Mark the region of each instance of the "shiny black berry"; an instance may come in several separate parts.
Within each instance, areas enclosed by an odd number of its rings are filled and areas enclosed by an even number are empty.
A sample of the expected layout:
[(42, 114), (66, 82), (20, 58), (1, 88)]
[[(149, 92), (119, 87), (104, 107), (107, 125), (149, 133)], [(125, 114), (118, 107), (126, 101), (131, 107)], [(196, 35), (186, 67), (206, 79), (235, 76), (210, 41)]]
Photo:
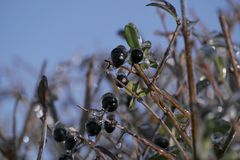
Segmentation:
[(144, 56), (143, 52), (139, 49), (133, 49), (131, 52), (131, 60), (133, 64), (136, 64), (142, 61), (143, 59), (143, 54)]
[(66, 129), (67, 128), (61, 127), (57, 127), (59, 128), (55, 128), (53, 134), (54, 138), (57, 142), (61, 142), (66, 140), (67, 139), (67, 135), (68, 133)]
[[(117, 75), (117, 79), (118, 81), (116, 81), (116, 84), (119, 88), (122, 88), (123, 87), (123, 85), (126, 86), (128, 84), (128, 79), (127, 79), (127, 76), (123, 74), (119, 74), (119, 75)], [(120, 81), (121, 83), (117, 82)], [(121, 83), (123, 83), (121, 84)], [(122, 84), (124, 84), (122, 85)]]
[(73, 160), (72, 156), (70, 155), (61, 155), (63, 156), (59, 157), (59, 160)]
[(154, 144), (155, 144), (164, 149), (166, 149), (169, 145), (169, 140), (166, 138), (159, 136), (154, 139)]
[(95, 120), (91, 120), (86, 123), (86, 127), (87, 133), (91, 136), (95, 136), (99, 134), (101, 130), (101, 124), (95, 121)]
[(107, 93), (102, 96), (102, 105), (103, 109), (104, 109), (109, 112), (112, 112), (116, 110), (118, 106), (118, 102), (117, 98), (111, 93), (109, 92)]
[(105, 121), (104, 124), (104, 128), (107, 133), (111, 133), (115, 130), (117, 122), (114, 118), (114, 116), (109, 116), (108, 119), (110, 121)]
[(115, 66), (117, 68), (124, 64), (126, 57), (127, 59), (127, 55), (126, 48), (123, 46), (121, 45), (115, 48), (111, 51), (111, 59), (114, 67)]
[(72, 150), (75, 146), (77, 143), (77, 139), (73, 136), (71, 136), (68, 138), (67, 139), (65, 142), (65, 149), (68, 150)]

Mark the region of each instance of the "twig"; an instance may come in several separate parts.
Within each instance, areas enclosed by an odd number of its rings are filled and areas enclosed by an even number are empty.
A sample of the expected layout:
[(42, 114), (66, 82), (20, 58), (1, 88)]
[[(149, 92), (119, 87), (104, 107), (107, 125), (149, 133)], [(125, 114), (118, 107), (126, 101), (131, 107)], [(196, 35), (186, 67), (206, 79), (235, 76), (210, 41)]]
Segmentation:
[(184, 158), (184, 159), (188, 159), (188, 156), (187, 155), (179, 143), (176, 139), (174, 135), (173, 135), (171, 131), (162, 119), (152, 110), (150, 106), (148, 106), (148, 104), (144, 102), (142, 98), (137, 96), (135, 92), (134, 94), (134, 92), (130, 90), (116, 78), (111, 75), (112, 78), (123, 86), (127, 91), (131, 93), (133, 97), (137, 99), (137, 101), (143, 105), (155, 118), (159, 121), (162, 126), (168, 133), (173, 140), (175, 142), (179, 149), (181, 153)]
[(143, 71), (142, 71), (141, 67), (137, 64), (134, 64), (134, 67), (139, 75), (144, 81), (145, 83), (148, 87), (148, 88), (154, 92), (158, 92), (157, 93), (165, 98), (175, 106), (185, 117), (190, 118), (190, 113), (186, 110), (179, 104), (178, 103), (174, 98), (165, 91), (164, 90), (160, 90), (154, 83), (150, 82), (150, 81)]
[(43, 108), (43, 114), (42, 118), (41, 118), (43, 122), (41, 138), (39, 144), (39, 146), (37, 160), (42, 160), (42, 156), (44, 145), (45, 147), (47, 132), (47, 107), (46, 103), (47, 105), (48, 88), (48, 84), (47, 77), (43, 75), (38, 87), (38, 97), (39, 101)]
[(29, 128), (29, 125), (31, 121), (30, 119), (31, 119), (33, 108), (34, 110), (34, 105), (36, 104), (35, 99), (37, 94), (38, 82), (38, 81), (41, 77), (45, 71), (47, 65), (47, 61), (45, 59), (41, 67), (37, 81), (34, 91), (34, 98), (33, 96), (32, 100), (30, 104), (30, 107), (27, 114), (26, 118), (24, 122), (24, 126), (19, 138), (18, 148), (19, 147), (20, 147), (22, 143), (22, 140)]
[(193, 152), (193, 157), (195, 160), (200, 159), (198, 152), (200, 152), (199, 148), (197, 148), (198, 142), (198, 133), (199, 135), (198, 128), (197, 115), (195, 107), (197, 106), (195, 104), (196, 100), (195, 83), (194, 79), (193, 66), (191, 52), (191, 46), (189, 37), (189, 33), (188, 29), (186, 16), (185, 9), (185, 0), (181, 0), (181, 9), (183, 25), (183, 34), (185, 46), (186, 61), (187, 67), (188, 86), (189, 92), (189, 103), (191, 114), (191, 118), (192, 134)]
[(222, 12), (223, 11), (219, 11), (219, 19), (221, 26), (224, 36), (226, 45), (227, 46), (228, 56), (230, 61), (232, 65), (234, 70), (233, 71), (234, 76), (237, 84), (238, 88), (240, 88), (240, 77), (238, 73), (237, 63), (233, 48), (231, 37), (231, 35), (229, 29), (227, 25), (226, 18)]
[[(94, 56), (89, 62), (88, 70), (86, 74), (86, 84), (84, 102), (84, 106), (88, 107), (91, 106), (92, 96), (91, 94), (92, 90), (93, 83), (94, 67)], [(88, 118), (88, 114), (81, 114), (80, 123), (79, 121), (80, 128), (79, 132), (81, 133), (79, 134), (83, 134), (85, 130), (85, 127), (82, 127), (86, 122)]]
[(147, 76), (145, 74), (142, 70), (140, 66), (138, 64), (134, 64), (134, 68), (136, 69), (140, 76), (141, 77), (142, 77), (145, 83), (153, 93), (157, 94), (157, 96), (152, 96), (152, 98), (156, 104), (160, 107), (160, 109), (164, 111), (164, 112), (172, 121), (174, 125), (178, 130), (181, 135), (182, 135), (184, 139), (191, 148), (192, 148), (192, 146), (188, 137), (185, 133), (183, 133), (179, 126), (177, 121), (173, 114), (172, 114), (168, 108), (164, 109), (163, 105), (164, 106), (168, 106), (164, 104), (164, 105), (159, 104), (159, 102), (161, 102), (160, 96), (162, 96), (171, 102), (178, 110), (182, 112), (185, 117), (189, 118), (189, 112), (187, 111), (180, 105), (165, 91), (159, 89), (155, 84), (151, 83)]
[(171, 40), (164, 54), (164, 56), (162, 60), (159, 65), (158, 64), (157, 70), (154, 76), (153, 75), (152, 83), (154, 84), (158, 78), (167, 60), (168, 59), (171, 52), (172, 47), (178, 35), (181, 24), (181, 22), (178, 18), (177, 23), (177, 25)]
[(16, 125), (17, 127), (16, 123), (17, 123), (16, 119), (17, 109), (20, 97), (18, 96), (17, 96), (15, 101), (13, 113), (13, 125), (12, 126), (13, 138), (15, 150), (17, 150), (17, 142), (16, 139), (17, 141), (16, 136)]
[[(150, 147), (152, 149), (159, 153), (159, 154), (167, 159), (172, 160), (175, 158), (173, 157), (171, 157), (173, 156), (167, 153), (167, 152), (162, 149), (161, 149), (154, 144), (150, 141), (145, 138), (140, 136), (133, 132), (129, 130), (125, 127), (119, 124), (117, 124), (116, 127), (122, 130), (124, 134), (126, 133), (132, 136), (138, 140), (139, 141)], [(110, 120), (106, 119), (104, 119), (105, 121), (110, 122)]]

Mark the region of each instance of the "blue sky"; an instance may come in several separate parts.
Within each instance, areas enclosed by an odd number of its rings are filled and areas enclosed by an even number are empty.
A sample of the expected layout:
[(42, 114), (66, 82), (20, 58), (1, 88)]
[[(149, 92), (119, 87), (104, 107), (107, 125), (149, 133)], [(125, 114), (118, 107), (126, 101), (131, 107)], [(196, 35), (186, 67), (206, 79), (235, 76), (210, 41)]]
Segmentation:
[[(0, 65), (13, 65), (13, 59), (17, 56), (32, 64), (39, 67), (43, 60), (47, 58), (51, 66), (55, 65), (60, 61), (66, 59), (75, 54), (79, 53), (87, 55), (100, 51), (110, 52), (112, 48), (124, 41), (117, 36), (116, 31), (129, 22), (135, 23), (145, 38), (152, 41), (153, 46), (157, 46), (160, 42), (158, 37), (152, 33), (157, 29), (161, 29), (162, 27), (155, 8), (144, 6), (151, 1), (145, 0), (127, 0), (115, 1), (111, 0), (95, 1), (71, 0), (42, 0), (38, 1), (28, 0), (0, 0), (0, 24)], [(205, 22), (210, 29), (219, 29), (219, 25), (216, 11), (218, 7), (225, 7), (225, 1), (221, 0), (189, 0), (187, 7), (195, 10), (203, 22)], [(174, 27), (174, 19), (168, 18), (168, 25), (171, 31)], [(170, 1), (176, 8), (179, 13), (179, 1)]]

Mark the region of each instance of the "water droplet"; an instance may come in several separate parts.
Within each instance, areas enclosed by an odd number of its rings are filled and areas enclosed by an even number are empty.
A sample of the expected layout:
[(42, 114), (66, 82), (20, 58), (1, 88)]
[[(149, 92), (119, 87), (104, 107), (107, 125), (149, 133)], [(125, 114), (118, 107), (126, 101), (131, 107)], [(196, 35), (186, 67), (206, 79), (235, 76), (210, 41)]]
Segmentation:
[(173, 58), (169, 58), (167, 61), (167, 63), (173, 66), (175, 65), (175, 63)]
[(223, 142), (223, 138), (224, 138), (223, 134), (219, 132), (214, 132), (216, 133), (211, 134), (211, 139), (214, 144), (218, 144), (222, 142)]
[(207, 88), (207, 94), (208, 98), (213, 99), (214, 99), (214, 95), (215, 96), (213, 88), (211, 86)]
[(29, 137), (28, 136), (24, 136), (23, 139), (23, 140), (24, 143), (28, 143), (29, 141)]
[(41, 118), (43, 116), (43, 112), (41, 108), (40, 110), (36, 112), (36, 114), (37, 118)]
[(34, 107), (34, 111), (36, 112), (40, 110), (41, 109), (41, 105), (40, 104), (36, 104)]
[(218, 106), (218, 109), (217, 107), (218, 112), (222, 112), (223, 111), (223, 107), (222, 106)]
[(209, 44), (205, 45), (204, 45), (201, 49), (205, 55), (205, 56), (210, 57), (214, 56), (216, 53), (216, 47), (211, 45), (207, 45)]
[(207, 115), (207, 119), (211, 120), (212, 119), (216, 116), (212, 113), (208, 113)]
[(123, 158), (123, 155), (120, 153), (118, 153), (117, 156), (119, 158)]
[(115, 147), (117, 148), (115, 149), (120, 149), (122, 147), (122, 143), (120, 142), (118, 143), (117, 143)]
[(92, 136), (88, 135), (88, 140), (94, 142), (96, 141), (96, 136)]

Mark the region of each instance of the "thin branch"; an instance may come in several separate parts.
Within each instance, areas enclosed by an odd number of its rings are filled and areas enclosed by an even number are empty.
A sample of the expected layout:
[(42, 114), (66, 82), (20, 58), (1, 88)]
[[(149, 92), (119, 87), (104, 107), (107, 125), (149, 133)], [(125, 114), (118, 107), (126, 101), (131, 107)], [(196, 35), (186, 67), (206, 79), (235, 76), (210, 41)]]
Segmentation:
[[(94, 67), (94, 56), (89, 62), (88, 70), (86, 74), (86, 82), (84, 102), (84, 106), (88, 107), (91, 106), (92, 96), (91, 92), (92, 92), (93, 83)], [(79, 123), (80, 127), (80, 134), (83, 134), (85, 130), (85, 127), (82, 127), (86, 122), (88, 118), (88, 114), (81, 114), (81, 118)]]
[(154, 76), (153, 75), (152, 83), (154, 84), (158, 78), (166, 62), (170, 55), (171, 51), (171, 50), (178, 35), (181, 24), (181, 22), (178, 18), (177, 23), (177, 25), (171, 40), (164, 54), (164, 56), (162, 60), (159, 65), (158, 64), (157, 70)]
[(183, 34), (185, 46), (186, 61), (187, 67), (188, 88), (189, 90), (189, 105), (191, 113), (191, 118), (192, 134), (193, 152), (193, 158), (196, 160), (200, 158), (198, 154), (200, 151), (197, 145), (198, 145), (198, 138), (199, 134), (198, 129), (197, 115), (196, 110), (196, 93), (194, 77), (193, 69), (193, 65), (191, 51), (191, 46), (190, 41), (188, 28), (185, 10), (186, 10), (185, 5), (185, 0), (181, 0), (181, 9), (183, 25)]
[(16, 146), (17, 148), (17, 143), (19, 143), (15, 140), (17, 140), (16, 137), (16, 128), (17, 124), (16, 126), (17, 122), (16, 119), (17, 109), (20, 98), (21, 97), (17, 96), (14, 104), (13, 117), (13, 122), (12, 126), (13, 138), (15, 150), (17, 150)]
[(47, 111), (48, 109), (46, 103), (47, 105), (48, 91), (48, 84), (47, 77), (43, 75), (38, 87), (38, 98), (39, 102), (42, 106), (43, 110), (42, 122), (43, 122), (42, 129), (41, 140), (40, 138), (38, 153), (37, 160), (42, 160), (43, 149), (45, 145), (46, 141), (47, 133)]
[(29, 128), (29, 126), (31, 122), (32, 112), (34, 109), (34, 105), (36, 104), (36, 100), (37, 92), (38, 84), (39, 80), (45, 71), (47, 65), (47, 61), (45, 59), (41, 67), (38, 78), (37, 77), (37, 82), (35, 86), (34, 93), (33, 92), (34, 96), (30, 104), (30, 107), (27, 114), (26, 118), (24, 122), (24, 126), (19, 138), (18, 148), (19, 147), (20, 147), (22, 143), (22, 140)]
[(155, 84), (151, 83), (147, 76), (145, 74), (142, 70), (140, 66), (137, 64), (135, 64), (134, 67), (137, 71), (141, 78), (143, 78), (143, 79), (145, 83), (149, 88), (151, 90), (154, 92), (156, 92), (164, 98), (166, 99), (174, 105), (174, 107), (176, 107), (185, 117), (190, 118), (190, 113), (179, 104), (169, 93), (163, 90), (160, 90)]
[(120, 82), (122, 81), (120, 81), (112, 75), (110, 75), (114, 80), (115, 81), (116, 81), (122, 85), (127, 91), (131, 93), (133, 97), (137, 99), (137, 101), (143, 105), (155, 118), (159, 121), (162, 126), (168, 133), (173, 140), (175, 142), (179, 149), (184, 159), (188, 159), (188, 157), (186, 153), (185, 152), (182, 147), (176, 139), (174, 135), (173, 135), (171, 131), (165, 123), (151, 108), (146, 102), (144, 102), (142, 98), (136, 95), (137, 94), (127, 88), (128, 87), (124, 86), (125, 85)]
[(233, 71), (233, 72), (238, 88), (240, 88), (240, 75), (238, 73), (237, 63), (233, 48), (231, 37), (231, 35), (228, 27), (227, 24), (225, 15), (224, 15), (221, 10), (219, 13), (219, 19), (221, 26), (224, 36), (226, 45), (227, 46), (228, 56), (230, 61), (232, 65), (234, 70)]

